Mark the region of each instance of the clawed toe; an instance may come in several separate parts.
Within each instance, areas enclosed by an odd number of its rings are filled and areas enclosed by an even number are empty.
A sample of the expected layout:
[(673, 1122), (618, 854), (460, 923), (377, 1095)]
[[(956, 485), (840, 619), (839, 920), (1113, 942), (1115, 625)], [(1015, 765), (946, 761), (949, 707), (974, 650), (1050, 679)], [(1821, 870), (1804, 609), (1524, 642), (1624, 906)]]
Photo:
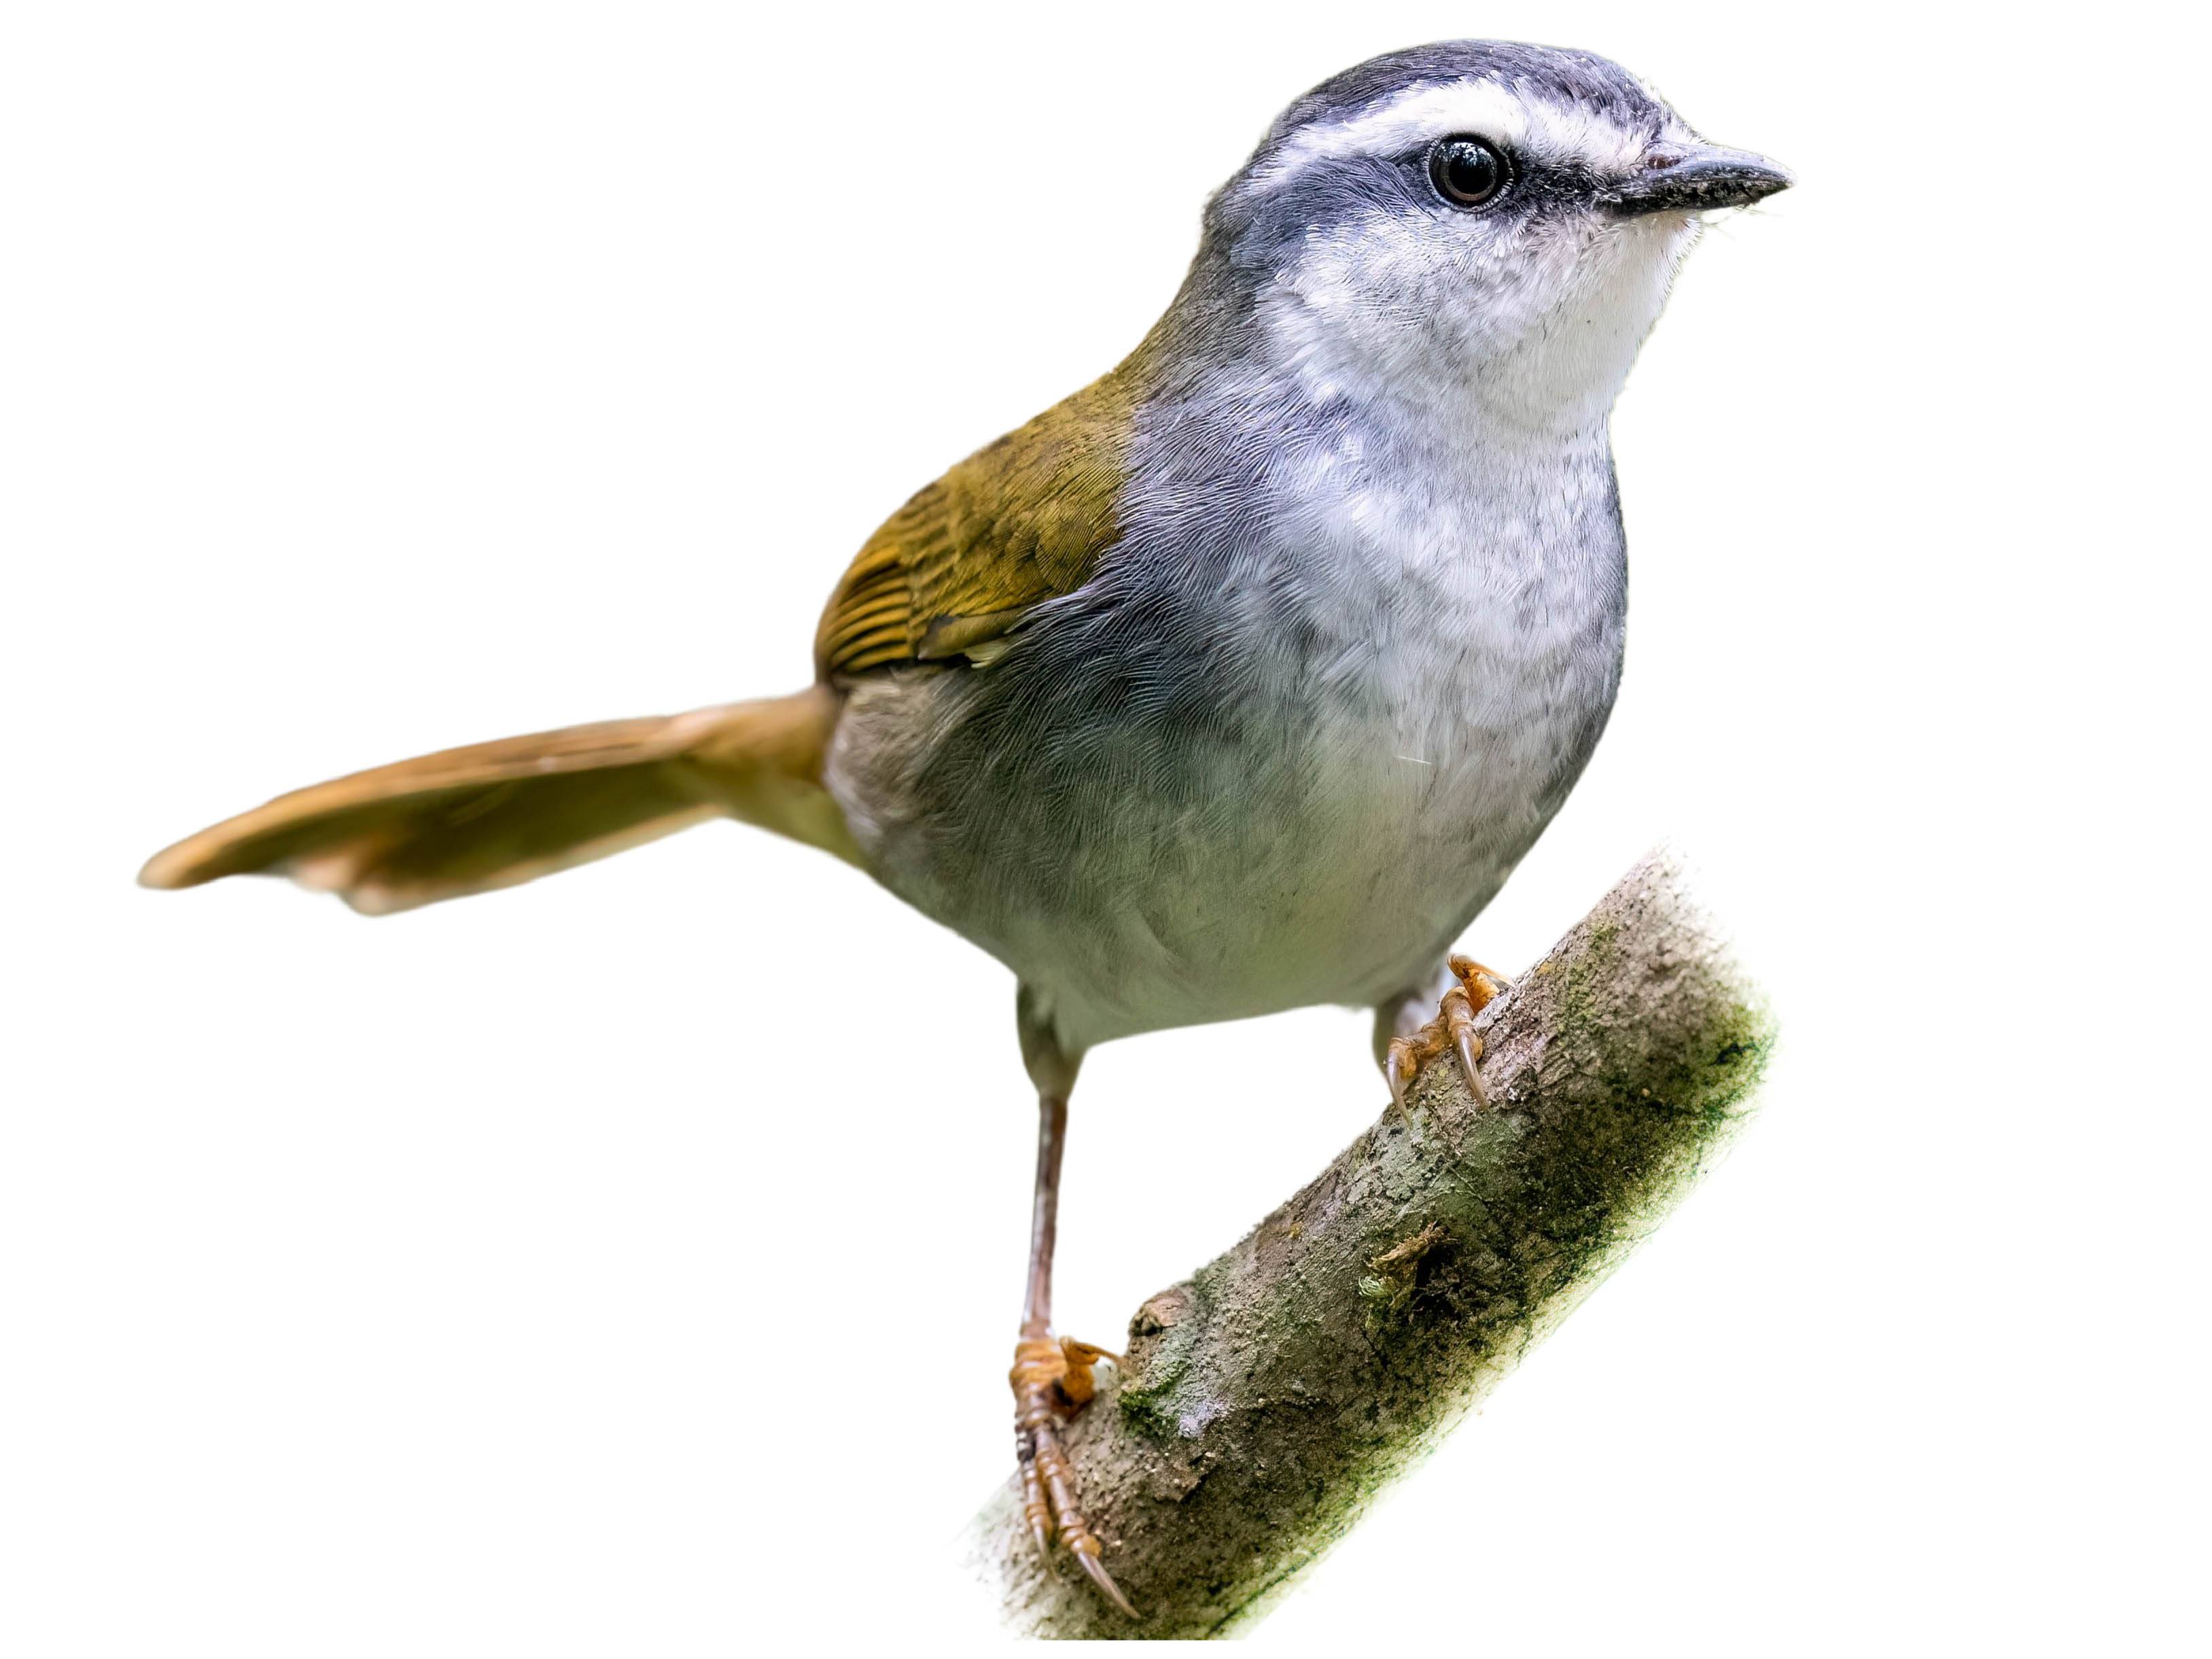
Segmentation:
[(1121, 1362), (1111, 1352), (1071, 1338), (1026, 1337), (1017, 1345), (1015, 1364), (1008, 1376), (1016, 1400), (1016, 1436), (1026, 1527), (1041, 1555), (1048, 1557), (1055, 1539), (1073, 1555), (1086, 1576), (1122, 1613), (1133, 1619), (1139, 1615), (1102, 1563), (1103, 1544), (1089, 1527), (1079, 1503), (1075, 1478), (1057, 1433), (1060, 1422), (1078, 1413), (1096, 1395), (1092, 1368), (1100, 1358)]
[(1450, 970), (1459, 982), (1443, 994), (1437, 1015), (1410, 1035), (1390, 1042), (1383, 1064), (1394, 1110), (1410, 1127), (1411, 1119), (1406, 1103), (1410, 1084), (1422, 1066), (1448, 1048), (1454, 1051), (1461, 1073), (1479, 1107), (1488, 1103), (1479, 1069), (1485, 1048), (1474, 1029), (1476, 1015), (1511, 983), (1508, 979), (1468, 957), (1455, 955), (1448, 960)]

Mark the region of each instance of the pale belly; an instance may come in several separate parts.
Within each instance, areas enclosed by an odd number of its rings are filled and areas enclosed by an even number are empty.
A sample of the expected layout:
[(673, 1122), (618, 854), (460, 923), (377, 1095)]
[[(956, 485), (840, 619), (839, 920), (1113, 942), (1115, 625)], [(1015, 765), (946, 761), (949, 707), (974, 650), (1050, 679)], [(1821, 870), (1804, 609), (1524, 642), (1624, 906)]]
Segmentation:
[[(1246, 792), (1249, 808), (1172, 838), (1153, 836), (1154, 859), (1115, 878), (1115, 890), (1083, 907), (1096, 921), (1073, 939), (1057, 924), (1018, 928), (1012, 940), (1018, 971), (1042, 986), (1071, 1028), (1105, 1036), (1177, 1024), (1242, 1018), (1321, 1003), (1371, 1007), (1427, 981), (1445, 951), (1495, 894), (1551, 813), (1540, 805), (1547, 766), (1518, 765), (1517, 757), (1441, 746), (1425, 757), (1405, 754), (1390, 729), (1346, 725), (1322, 733), (1316, 753), (1289, 757), (1278, 785)], [(1225, 796), (1245, 779), (1234, 771), (1220, 781)]]
[(1008, 963), (1075, 1048), (1152, 1029), (1249, 1017), (1314, 1004), (1376, 1005), (1423, 984), (1555, 812), (1595, 742), (1617, 684), (1620, 635), (1617, 607), (1504, 650), (1469, 638), (1449, 615), (1423, 619), (1436, 638), (1395, 636), (1365, 665), (1358, 651), (1328, 646), (1323, 672), (1261, 652), (1231, 663), (1183, 653), (1103, 673), (1080, 639), (1032, 647), (985, 671), (917, 675), (857, 688), (840, 732), (830, 779), (882, 880), (901, 896)]

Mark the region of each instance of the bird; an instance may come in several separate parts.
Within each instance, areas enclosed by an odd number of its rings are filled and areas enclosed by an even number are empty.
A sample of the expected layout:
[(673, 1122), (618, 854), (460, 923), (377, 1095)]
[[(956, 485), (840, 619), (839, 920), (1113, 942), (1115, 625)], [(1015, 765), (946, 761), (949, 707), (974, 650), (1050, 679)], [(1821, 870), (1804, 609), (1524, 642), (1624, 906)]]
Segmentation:
[(1709, 212), (1757, 204), (1792, 182), (1774, 161), (1706, 142), (1644, 80), (1583, 50), (1463, 40), (1388, 52), (1334, 76), (1291, 103), (1204, 210), (1198, 252), (1165, 313), (1117, 367), (921, 488), (860, 547), (818, 622), (813, 684), (790, 695), (516, 737), (407, 760), (286, 794), (156, 854), (141, 880), (169, 890), (242, 873), (279, 873), (375, 915), (516, 884), (721, 817), (775, 831), (843, 859), (1013, 970), (1018, 1046), (1039, 1104), (1027, 1286), (1010, 1375), (1024, 1518), (1040, 1550), (1063, 1549), (1114, 1605), (1133, 1613), (1085, 1514), (1062, 1436), (1112, 1352), (1055, 1333), (1050, 1287), (1069, 1100), (1085, 1053), (1115, 1039), (1324, 1004), (1372, 1011), (1375, 1054), (1400, 1114), (1418, 1068), (1449, 1051), (1480, 1099), (1479, 1012), (1506, 981), (1453, 949), (1562, 805), (1599, 743), (1621, 681), (1626, 605), (1626, 547), (1608, 430), (1611, 407)]

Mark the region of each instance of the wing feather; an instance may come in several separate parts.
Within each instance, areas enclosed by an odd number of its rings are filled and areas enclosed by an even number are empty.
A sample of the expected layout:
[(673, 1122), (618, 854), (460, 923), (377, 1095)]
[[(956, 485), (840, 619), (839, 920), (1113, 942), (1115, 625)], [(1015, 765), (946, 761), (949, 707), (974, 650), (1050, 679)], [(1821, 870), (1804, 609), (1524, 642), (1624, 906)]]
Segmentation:
[(947, 660), (1003, 638), (1037, 603), (1080, 588), (1120, 532), (1117, 509), (1125, 478), (1127, 441), (1141, 377), (1141, 353), (1106, 377), (963, 461), (910, 499), (865, 544), (833, 595), (817, 635), (817, 672), (831, 682), (902, 664)]

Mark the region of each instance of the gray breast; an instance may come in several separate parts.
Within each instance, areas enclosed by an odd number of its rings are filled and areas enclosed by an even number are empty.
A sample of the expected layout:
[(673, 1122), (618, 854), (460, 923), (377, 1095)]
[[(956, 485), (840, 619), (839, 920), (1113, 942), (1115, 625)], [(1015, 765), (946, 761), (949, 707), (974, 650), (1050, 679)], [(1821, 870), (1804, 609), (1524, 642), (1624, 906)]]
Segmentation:
[(1535, 838), (1589, 757), (1617, 686), (1626, 588), (1618, 517), (1602, 435), (1531, 471), (1525, 457), (1407, 456), (1322, 427), (1252, 444), (1249, 420), (1224, 410), (1219, 443), (1179, 433), (1168, 453), (1140, 453), (1121, 543), (1085, 590), (1040, 609), (988, 669), (915, 672), (864, 684), (854, 695), (832, 757), (831, 782), (888, 886), (999, 956), (1038, 990), (1071, 1043), (1322, 1002), (1370, 1004), (1421, 981)]

